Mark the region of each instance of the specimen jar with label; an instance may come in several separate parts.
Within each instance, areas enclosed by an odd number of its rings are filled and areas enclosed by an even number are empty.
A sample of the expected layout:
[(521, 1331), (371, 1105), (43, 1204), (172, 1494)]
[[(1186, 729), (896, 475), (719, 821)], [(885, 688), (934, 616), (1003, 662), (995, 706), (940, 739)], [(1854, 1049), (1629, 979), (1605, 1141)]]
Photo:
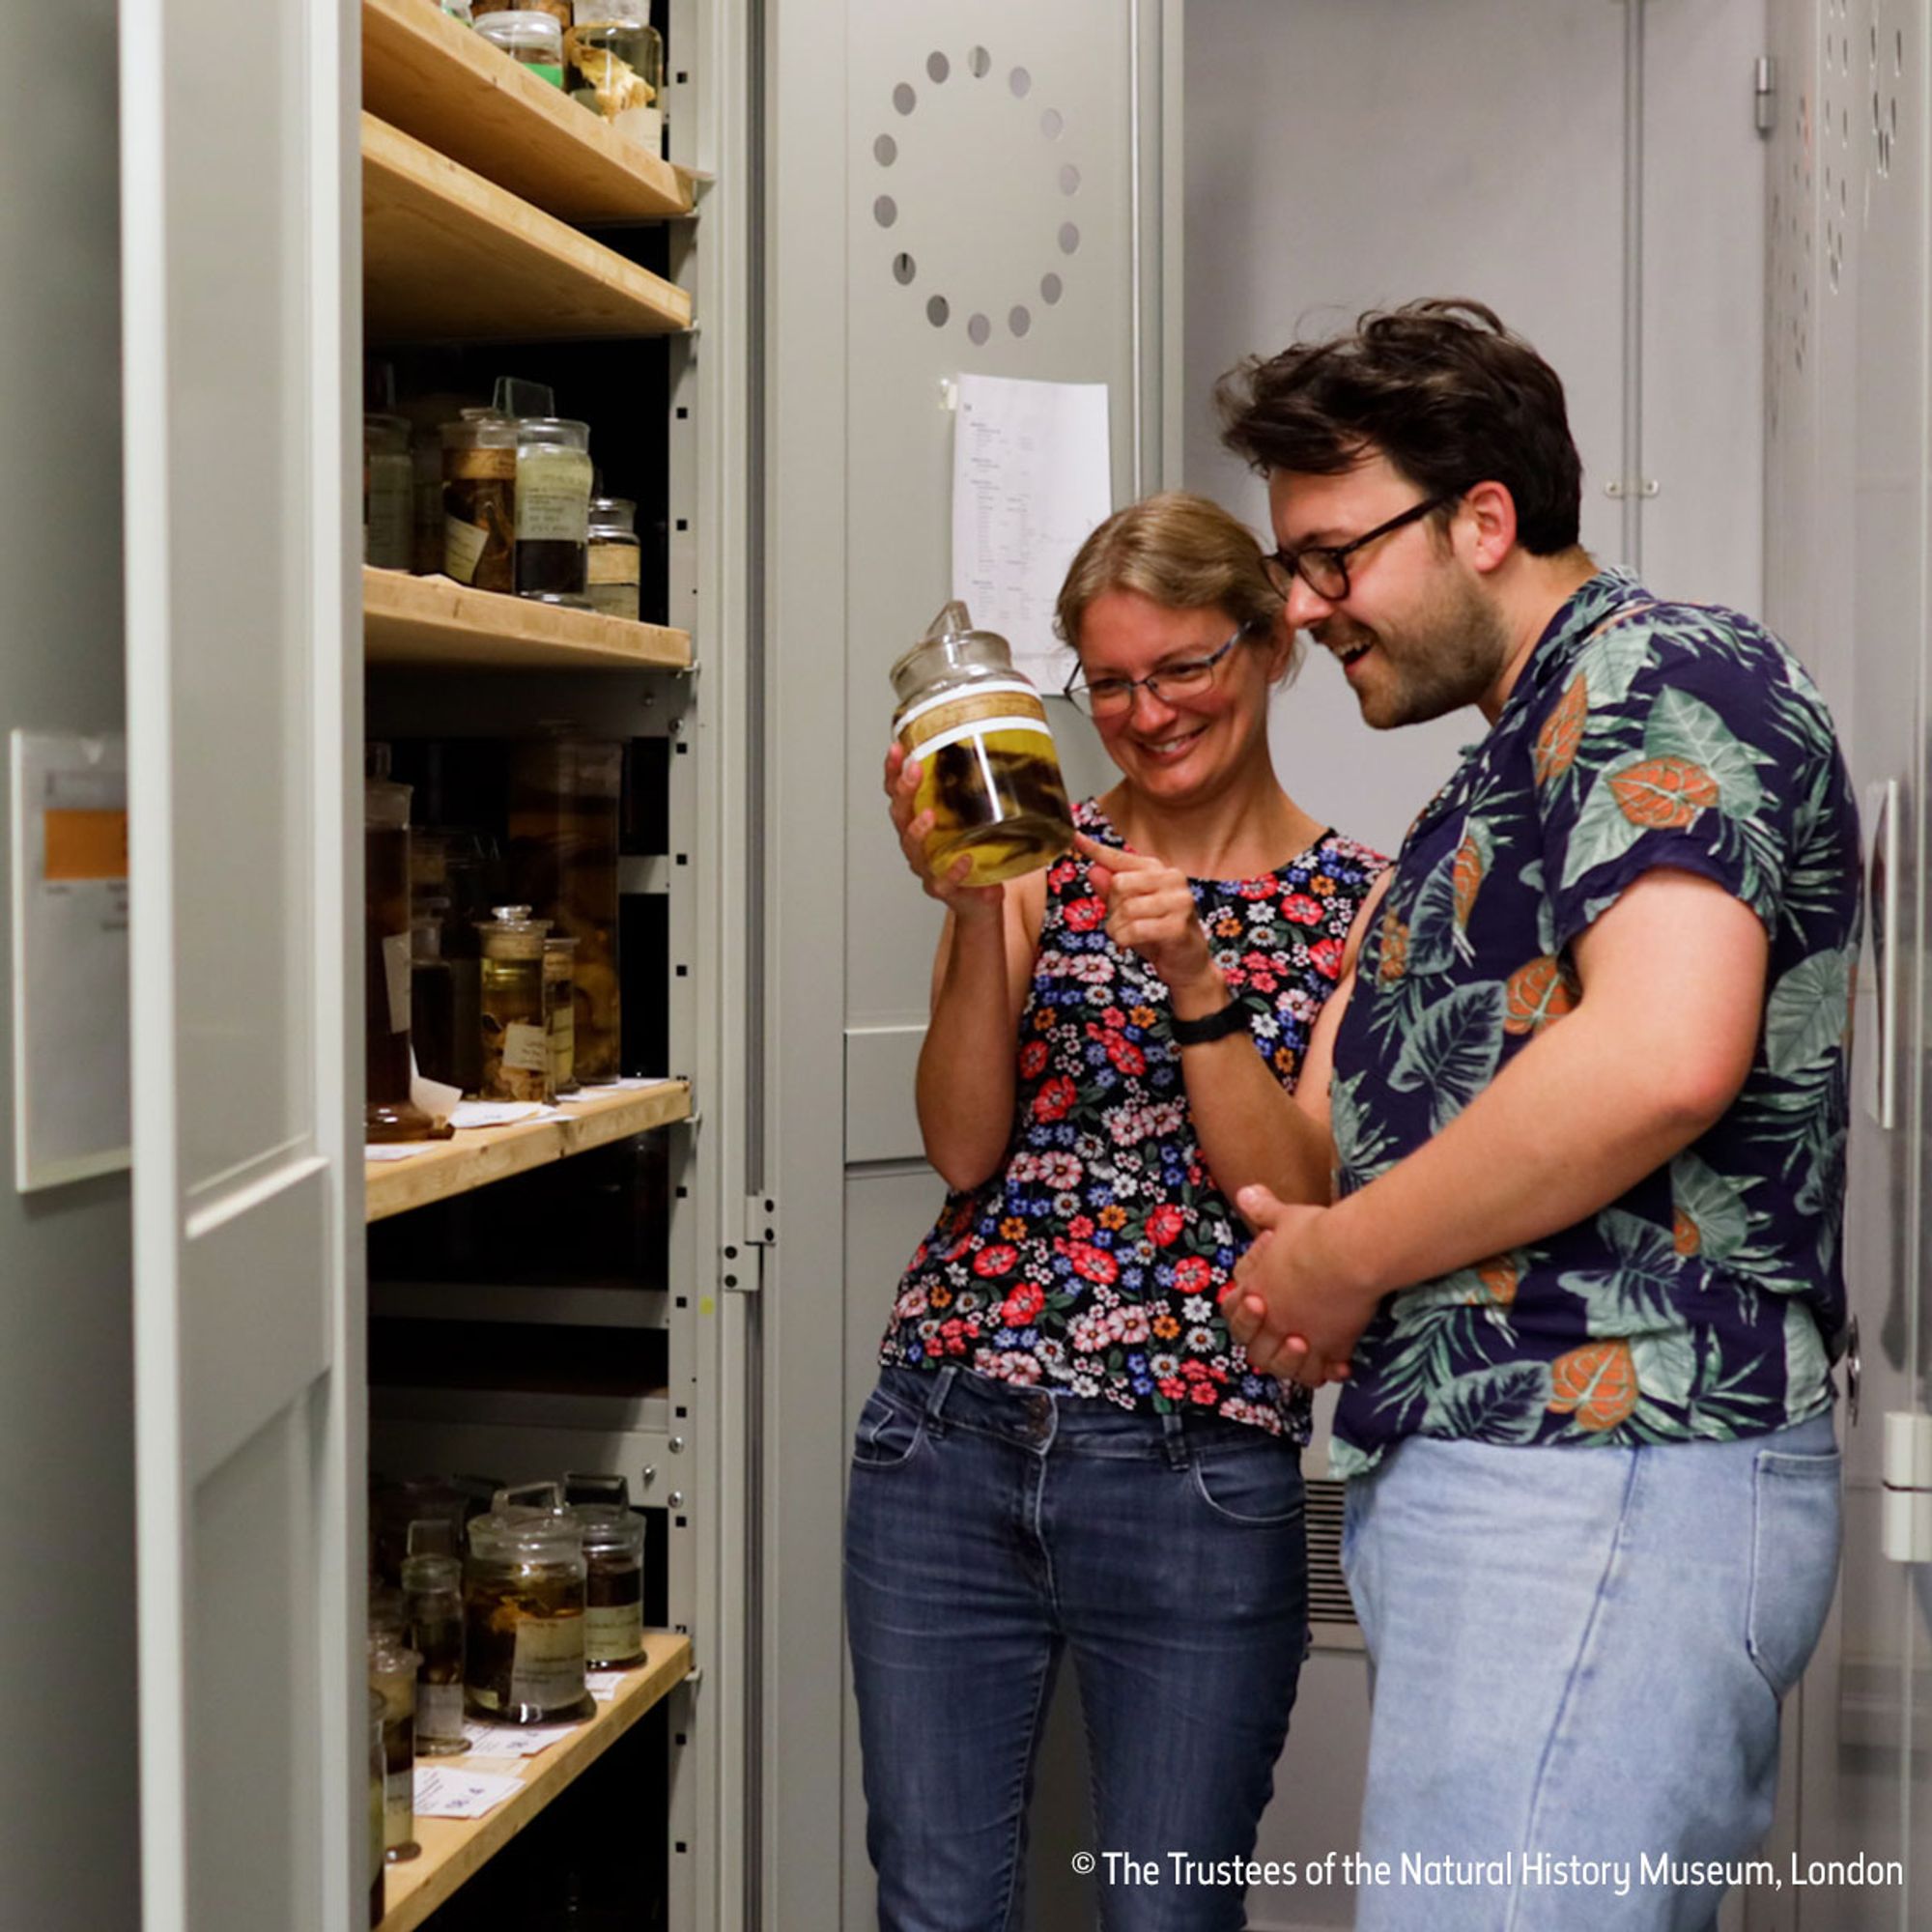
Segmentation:
[(584, 1525), (583, 1542), (587, 1569), (586, 1662), (593, 1668), (628, 1668), (643, 1662), (642, 1603), (644, 1524), (629, 1505), (628, 1487), (624, 1477), (567, 1474), (564, 1480), (566, 1496)]
[(589, 506), (587, 574), (588, 595), (593, 608), (607, 614), (637, 621), (640, 611), (641, 552), (635, 526), (635, 502), (629, 499), (601, 497), (592, 498)]
[(465, 1662), (467, 1702), (473, 1715), (517, 1724), (554, 1722), (590, 1716), (594, 1708), (584, 1683), (586, 1576), (582, 1520), (569, 1509), (530, 1509), (505, 1505), (470, 1521), (469, 1553), (465, 1572)]
[(580, 942), (571, 936), (551, 936), (545, 941), (544, 967), (546, 1023), (550, 1042), (552, 1084), (554, 1094), (564, 1094), (581, 1090), (575, 1067), (575, 955)]
[(385, 1698), (372, 1689), (369, 1693), (369, 1864), (371, 1873), (369, 1918), (370, 1927), (379, 1926), (384, 1916), (386, 1822), (386, 1765), (384, 1742)]
[(564, 37), (572, 98), (609, 121), (615, 129), (656, 155), (662, 155), (663, 42), (648, 18), (648, 8), (604, 0), (577, 0), (575, 23)]
[(589, 501), (594, 484), (587, 424), (552, 416), (523, 416), (517, 420), (515, 516), (515, 585), (518, 592), (582, 597), (586, 591)]
[(544, 942), (552, 921), (533, 918), (528, 904), (495, 907), (493, 921), (477, 925), (481, 946), (481, 1096), (489, 1100), (544, 1102), (552, 1099), (550, 1043), (544, 998)]
[(416, 1858), (421, 1851), (414, 1834), (413, 1783), (415, 1686), (420, 1657), (387, 1631), (372, 1634), (368, 1649), (369, 1687), (381, 1696), (384, 1705), (384, 1859), (394, 1864)]
[[(474, 31), (542, 79), (560, 89), (564, 86), (563, 29), (569, 23), (549, 7), (526, 9), (475, 10)], [(557, 5), (567, 5), (567, 0), (557, 0)]]
[[(452, 1550), (413, 1550), (403, 1563), (403, 1589), (408, 1608), (410, 1644), (419, 1657), (415, 1697), (415, 1749), (420, 1756), (458, 1755), (470, 1747), (463, 1732), (464, 1622), (461, 1560)], [(420, 1527), (446, 1535), (448, 1525), (436, 1521)], [(412, 1546), (417, 1541), (412, 1525)]]
[(621, 743), (579, 736), (567, 726), (557, 724), (541, 738), (518, 743), (512, 755), (508, 819), (510, 873), (516, 892), (559, 933), (579, 941), (574, 963), (574, 1067), (577, 1080), (587, 1085), (609, 1084), (620, 1076), (621, 1021), (617, 951), (618, 904), (617, 874), (622, 760)]
[(396, 415), (365, 413), (363, 446), (364, 560), (372, 566), (408, 571), (413, 559), (414, 478), (408, 421)]
[(389, 747), (372, 744), (367, 751), (365, 800), (365, 1139), (374, 1143), (418, 1140), (434, 1136), (436, 1123), (411, 1098), (411, 1070), (410, 787), (389, 779)]
[(936, 821), (926, 850), (935, 874), (946, 877), (962, 855), (971, 861), (967, 886), (993, 885), (1043, 867), (1071, 848), (1074, 825), (1042, 698), (1030, 681), (1013, 668), (1007, 639), (974, 628), (965, 604), (952, 601), (937, 616), (923, 639), (894, 665), (891, 674), (898, 703), (892, 727), (909, 758), (922, 766), (914, 811), (931, 810)]
[(442, 572), (457, 582), (482, 590), (508, 592), (514, 589), (516, 423), (489, 408), (469, 408), (455, 420), (441, 425), (443, 528)]

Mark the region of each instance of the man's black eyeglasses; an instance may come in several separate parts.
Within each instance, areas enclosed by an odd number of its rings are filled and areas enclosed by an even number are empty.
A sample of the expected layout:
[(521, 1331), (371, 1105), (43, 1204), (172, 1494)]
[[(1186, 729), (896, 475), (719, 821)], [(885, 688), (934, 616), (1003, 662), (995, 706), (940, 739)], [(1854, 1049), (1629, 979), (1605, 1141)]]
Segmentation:
[(1297, 551), (1279, 550), (1263, 557), (1263, 569), (1274, 590), (1286, 600), (1297, 575), (1325, 601), (1338, 602), (1350, 595), (1350, 580), (1346, 559), (1365, 547), (1457, 499), (1453, 492), (1425, 499), (1343, 546), (1310, 546)]

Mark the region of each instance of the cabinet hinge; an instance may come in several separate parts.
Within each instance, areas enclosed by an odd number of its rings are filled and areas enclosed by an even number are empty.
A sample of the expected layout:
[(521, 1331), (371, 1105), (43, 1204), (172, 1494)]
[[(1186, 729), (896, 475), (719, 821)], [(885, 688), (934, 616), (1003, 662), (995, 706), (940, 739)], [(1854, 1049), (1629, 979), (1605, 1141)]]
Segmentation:
[(779, 1226), (777, 1203), (774, 1197), (756, 1195), (744, 1198), (741, 1231), (736, 1239), (727, 1241), (722, 1249), (720, 1278), (722, 1287), (726, 1293), (751, 1293), (762, 1290), (766, 1255), (777, 1246)]
[(1754, 63), (1754, 114), (1756, 130), (1762, 136), (1770, 136), (1776, 129), (1777, 65), (1775, 57), (1761, 56)]
[(1889, 1561), (1912, 1564), (1932, 1563), (1932, 1417), (1908, 1411), (1892, 1411), (1885, 1416), (1883, 1478), (1883, 1551)]

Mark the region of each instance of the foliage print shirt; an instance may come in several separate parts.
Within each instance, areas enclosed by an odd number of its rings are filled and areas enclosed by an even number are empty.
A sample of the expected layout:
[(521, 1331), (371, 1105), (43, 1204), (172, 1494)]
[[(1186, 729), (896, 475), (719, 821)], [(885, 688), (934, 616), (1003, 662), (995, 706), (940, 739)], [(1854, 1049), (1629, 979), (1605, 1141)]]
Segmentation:
[(1675, 867), (1714, 880), (1754, 911), (1771, 939), (1766, 1008), (1748, 1080), (1726, 1115), (1697, 1142), (1585, 1223), (1387, 1298), (1363, 1338), (1337, 1413), (1336, 1470), (1359, 1474), (1407, 1433), (1498, 1443), (1643, 1443), (1748, 1436), (1809, 1418), (1831, 1405), (1827, 1344), (1845, 1319), (1840, 1261), (1851, 996), (1860, 915), (1856, 810), (1830, 718), (1809, 677), (1775, 638), (1735, 611), (1657, 602), (1623, 573), (1604, 572), (1585, 584), (1552, 619), (1492, 728), (1409, 829), (1381, 915), (1362, 946), (1356, 989), (1338, 1037), (1332, 1113), (1341, 1194), (1362, 1188), (1442, 1128), (1577, 998), (1571, 943), (1651, 867)]
[[(953, 1193), (903, 1276), (880, 1360), (929, 1370), (951, 1363), (1021, 1386), (1044, 1385), (1152, 1413), (1198, 1409), (1307, 1440), (1307, 1398), (1252, 1370), (1230, 1337), (1217, 1301), (1247, 1240), (1240, 1221), (1206, 1168), (1190, 1116), (1166, 984), (1137, 954), (1114, 947), (1087, 862), (1071, 855), (1051, 867), (1034, 980), (1018, 1028), (1017, 1105), (1004, 1166), (976, 1192)], [(1337, 981), (1353, 916), (1387, 861), (1332, 831), (1278, 870), (1253, 880), (1191, 882), (1219, 971), (1249, 1012), (1253, 1042), (1285, 1087), (1293, 1088), (1316, 1015)], [(1094, 802), (1075, 811), (1079, 828), (1105, 844), (1124, 842)]]

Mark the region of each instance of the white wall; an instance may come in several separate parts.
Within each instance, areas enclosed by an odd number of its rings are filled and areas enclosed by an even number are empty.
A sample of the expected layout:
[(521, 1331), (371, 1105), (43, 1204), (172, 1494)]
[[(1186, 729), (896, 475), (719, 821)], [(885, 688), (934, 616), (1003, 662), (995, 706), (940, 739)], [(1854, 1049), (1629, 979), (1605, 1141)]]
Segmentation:
[[(0, 1919), (51, 1932), (120, 1932), (138, 1923), (128, 1188), (124, 1176), (22, 1198), (14, 1191), (11, 1101), (0, 1114), (0, 1494), (8, 1554), (0, 1562), (0, 1701), (9, 1716), (9, 1747), (0, 1758)], [(9, 62), (0, 75), (0, 413), (10, 456), (0, 468), (0, 516), (9, 565), (0, 575), (0, 734), (16, 727), (118, 729), (122, 714), (117, 162), (112, 0), (76, 0), (61, 16), (67, 56)], [(11, 1009), (0, 1002), (0, 1092), (11, 1095)], [(0, 887), (9, 895), (6, 839), (0, 838)]]

